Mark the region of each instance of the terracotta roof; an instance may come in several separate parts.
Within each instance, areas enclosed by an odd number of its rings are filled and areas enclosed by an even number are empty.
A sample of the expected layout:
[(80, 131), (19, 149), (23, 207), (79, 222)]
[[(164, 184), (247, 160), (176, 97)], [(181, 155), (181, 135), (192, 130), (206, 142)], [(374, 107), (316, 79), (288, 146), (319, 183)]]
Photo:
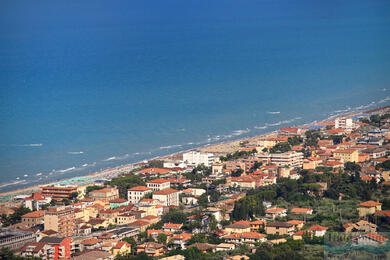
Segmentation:
[(118, 241), (114, 247), (112, 248), (115, 249), (121, 249), (123, 246), (130, 247), (130, 244), (127, 243), (122, 241)]
[(308, 230), (313, 231), (321, 231), (326, 230), (329, 228), (318, 225), (315, 225), (317, 226), (313, 226), (308, 229)]
[(359, 202), (359, 206), (366, 207), (375, 207), (383, 204), (380, 204), (382, 203), (377, 202), (370, 200), (372, 201), (368, 201), (360, 203)]
[(174, 189), (168, 188), (158, 191), (154, 192), (154, 195), (166, 195), (179, 192), (179, 191)]
[(168, 223), (164, 223), (163, 228), (180, 228), (184, 225), (182, 224)]
[(346, 149), (342, 150), (337, 150), (333, 152), (335, 153), (340, 153), (351, 154), (357, 150), (354, 149)]
[(269, 208), (271, 209), (267, 209), (266, 212), (267, 213), (279, 213), (287, 210), (283, 208)]
[(303, 224), (304, 222), (305, 221), (297, 220), (289, 220), (291, 221), (286, 221), (289, 223), (294, 225)]
[(81, 244), (86, 245), (93, 245), (101, 242), (102, 240), (95, 238), (88, 238), (90, 239), (86, 239), (81, 242)]
[(263, 234), (255, 232), (243, 232), (242, 235), (242, 237), (249, 238), (258, 238), (265, 237), (265, 234)]
[(378, 211), (374, 214), (383, 215), (389, 217), (390, 217), (390, 210), (381, 210), (383, 211)]
[(250, 222), (250, 225), (259, 225), (266, 224), (266, 222), (265, 221), (257, 220), (258, 221), (254, 221)]
[(146, 191), (151, 190), (151, 189), (145, 186), (138, 186), (128, 189), (128, 191)]
[(193, 234), (187, 233), (182, 233), (177, 235), (176, 235), (172, 237), (172, 239), (179, 240), (183, 240), (183, 241), (191, 239), (192, 235)]
[(190, 247), (188, 248), (195, 247), (202, 251), (205, 251), (211, 248), (215, 248), (215, 245), (210, 244), (206, 243), (195, 243), (193, 244), (187, 247)]
[(295, 213), (295, 214), (299, 213), (297, 214), (302, 213), (308, 213), (308, 212), (313, 210), (310, 208), (294, 208), (292, 209), (291, 209), (290, 213)]
[(170, 182), (168, 180), (164, 179), (154, 179), (147, 182), (148, 183), (160, 184)]
[(138, 220), (133, 222), (129, 225), (134, 226), (143, 226), (150, 225), (150, 223), (146, 221)]
[(83, 199), (79, 201), (84, 202), (93, 202), (94, 200), (95, 199), (87, 198), (83, 198)]
[(378, 242), (383, 242), (388, 240), (387, 238), (375, 233), (368, 233), (370, 234), (366, 234), (362, 236), (370, 238)]
[(34, 200), (36, 201), (41, 200), (45, 200), (45, 197), (41, 194), (43, 193), (35, 192), (33, 193), (31, 193), (33, 194), (29, 197), (24, 198), (24, 200)]
[(34, 253), (38, 253), (46, 244), (47, 243), (37, 242), (29, 242), (27, 243), (22, 247), (21, 252), (25, 252), (27, 251), (27, 247), (28, 248), (34, 247), (33, 248), (32, 252)]
[(43, 234), (48, 236), (52, 235), (57, 234), (57, 232), (53, 230), (49, 229), (51, 230), (47, 230), (40, 232)]
[(127, 202), (127, 200), (120, 198), (115, 199), (108, 202), (112, 203), (122, 203)]
[(23, 218), (42, 218), (44, 215), (44, 211), (42, 210), (38, 210), (40, 211), (36, 211), (30, 212), (21, 216)]
[(146, 168), (141, 170), (138, 172), (145, 173), (167, 173), (171, 171), (170, 169), (160, 168)]

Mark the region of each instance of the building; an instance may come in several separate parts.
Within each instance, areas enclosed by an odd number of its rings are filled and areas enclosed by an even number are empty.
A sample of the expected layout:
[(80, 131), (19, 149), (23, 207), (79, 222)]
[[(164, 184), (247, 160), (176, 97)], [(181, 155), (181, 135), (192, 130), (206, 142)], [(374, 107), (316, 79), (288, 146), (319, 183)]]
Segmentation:
[(183, 225), (183, 224), (168, 223), (164, 223), (163, 227), (163, 231), (166, 232), (172, 232), (172, 233), (180, 231)]
[(290, 213), (293, 214), (310, 214), (310, 216), (313, 212), (313, 209), (309, 208), (294, 208), (292, 209), (291, 209)]
[(210, 153), (204, 153), (195, 151), (191, 151), (183, 154), (183, 161), (188, 165), (193, 166), (197, 166), (202, 164), (208, 167), (212, 166), (213, 163), (215, 158), (214, 154)]
[(142, 198), (144, 198), (147, 194), (152, 192), (152, 189), (145, 186), (138, 186), (128, 189), (128, 200), (129, 202), (134, 204), (139, 202)]
[(381, 206), (382, 204), (378, 202), (372, 201), (367, 201), (359, 204), (358, 208), (359, 216), (362, 217), (373, 214), (377, 211), (379, 211), (381, 210)]
[(22, 220), (22, 223), (28, 226), (29, 227), (35, 226), (41, 224), (43, 224), (44, 220), (44, 211), (40, 210), (38, 211), (33, 211), (21, 216)]
[(230, 187), (239, 187), (242, 189), (252, 189), (256, 188), (256, 182), (253, 178), (246, 176), (242, 176), (238, 177), (231, 177)]
[(271, 208), (266, 210), (266, 216), (270, 218), (275, 219), (277, 217), (283, 217), (287, 216), (287, 209), (281, 208)]
[(290, 151), (288, 152), (283, 153), (275, 154), (277, 153), (271, 154), (260, 154), (258, 157), (264, 161), (266, 161), (272, 164), (275, 164), (280, 167), (280, 166), (297, 167), (302, 167), (303, 163), (303, 160), (304, 156), (302, 152)]
[(163, 179), (155, 179), (147, 182), (147, 187), (151, 189), (153, 190), (151, 191), (159, 191), (165, 189), (170, 188), (170, 181)]
[(147, 242), (143, 244), (137, 246), (137, 254), (144, 252), (149, 256), (155, 256), (155, 257), (163, 255), (165, 252), (165, 248), (163, 244), (161, 244), (153, 242)]
[(153, 199), (155, 199), (159, 200), (161, 205), (166, 206), (179, 206), (179, 191), (174, 189), (168, 188), (166, 189), (160, 190), (153, 193)]
[(41, 193), (43, 197), (51, 197), (52, 199), (61, 200), (65, 198), (69, 198), (68, 199), (72, 197), (72, 193), (77, 193), (78, 191), (78, 187), (76, 186), (67, 185), (65, 186), (59, 185), (57, 186), (51, 185), (49, 186), (42, 186), (41, 189)]
[(23, 247), (25, 243), (32, 242), (36, 242), (36, 236), (34, 232), (18, 230), (14, 229), (7, 229), (1, 228), (0, 231), (0, 248), (8, 248), (12, 250), (16, 250)]
[(109, 187), (111, 188), (105, 188), (98, 190), (91, 191), (89, 194), (90, 197), (95, 200), (100, 200), (111, 201), (119, 198), (119, 192), (117, 188)]
[(364, 245), (377, 246), (381, 246), (385, 244), (388, 240), (387, 238), (376, 233), (369, 233), (363, 235), (358, 238), (358, 244)]
[(24, 257), (32, 258), (35, 257), (43, 259), (49, 259), (48, 256), (48, 251), (51, 247), (45, 243), (41, 242), (27, 242), (22, 248), (20, 254)]
[(43, 196), (42, 193), (37, 192), (33, 192), (32, 195), (23, 199), (24, 200), (23, 203), (24, 207), (28, 208), (32, 211), (41, 209), (42, 206), (51, 202), (51, 199), (52, 198)]
[(110, 205), (110, 208), (113, 209), (117, 208), (121, 206), (127, 206), (129, 203), (129, 201), (121, 198), (117, 198), (117, 199), (109, 201)]
[(225, 230), (228, 234), (237, 233), (251, 232), (251, 228), (250, 223), (249, 221), (238, 221), (234, 223), (225, 227)]
[(349, 131), (350, 131), (355, 127), (352, 118), (336, 118), (335, 121), (335, 128), (338, 129), (345, 129)]
[(44, 237), (38, 242), (43, 243), (44, 243), (50, 247), (48, 251), (47, 252), (47, 259), (55, 260), (64, 259), (69, 259), (71, 256), (71, 248), (72, 240), (71, 238), (63, 237)]
[(265, 228), (267, 234), (270, 235), (270, 234), (272, 235), (276, 234), (277, 235), (292, 235), (294, 231), (294, 225), (290, 223), (286, 222), (282, 222), (276, 221), (277, 222), (270, 223), (269, 222)]
[(342, 160), (342, 162), (353, 162), (358, 163), (359, 161), (359, 154), (358, 150), (352, 149), (345, 149), (343, 150), (337, 150), (333, 152), (333, 155), (334, 157)]
[(127, 243), (122, 241), (118, 241), (112, 248), (112, 253), (114, 256), (121, 255), (127, 255), (131, 253), (131, 245)]
[(44, 230), (52, 230), (58, 233), (59, 236), (65, 237), (69, 237), (74, 235), (75, 229), (75, 216), (74, 211), (71, 207), (59, 206), (51, 207), (45, 212), (44, 219)]
[(321, 225), (317, 225), (312, 227), (311, 226), (308, 230), (308, 233), (310, 233), (315, 236), (317, 237), (321, 237), (324, 236), (328, 228), (327, 227), (319, 226)]

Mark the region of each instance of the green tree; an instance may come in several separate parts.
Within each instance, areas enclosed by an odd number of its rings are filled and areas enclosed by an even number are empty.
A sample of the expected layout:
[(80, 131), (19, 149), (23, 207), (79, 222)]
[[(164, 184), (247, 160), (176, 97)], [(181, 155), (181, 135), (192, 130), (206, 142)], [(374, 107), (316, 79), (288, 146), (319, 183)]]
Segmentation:
[(178, 209), (173, 208), (171, 209), (170, 209), (168, 213), (162, 216), (162, 222), (165, 223), (174, 223), (178, 224), (180, 223), (184, 224), (186, 222), (187, 218), (186, 214), (182, 211)]
[(162, 233), (161, 232), (158, 236), (158, 240), (157, 238), (158, 243), (160, 243), (166, 245), (167, 241), (167, 237), (168, 238), (166, 234)]

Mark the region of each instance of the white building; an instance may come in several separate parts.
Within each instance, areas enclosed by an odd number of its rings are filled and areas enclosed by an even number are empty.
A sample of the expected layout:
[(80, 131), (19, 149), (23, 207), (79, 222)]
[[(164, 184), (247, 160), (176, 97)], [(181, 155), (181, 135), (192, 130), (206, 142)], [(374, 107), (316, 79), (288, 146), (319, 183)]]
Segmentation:
[(336, 129), (339, 128), (345, 129), (351, 131), (354, 127), (353, 119), (351, 118), (336, 118), (335, 121), (335, 127)]
[(139, 202), (145, 195), (152, 192), (152, 189), (144, 186), (138, 186), (128, 189), (128, 200), (129, 202), (134, 204)]
[(153, 193), (153, 199), (159, 200), (161, 205), (164, 206), (179, 206), (179, 191), (174, 189), (168, 188), (166, 189), (160, 190)]
[(302, 167), (303, 163), (304, 154), (302, 152), (290, 151), (288, 152), (276, 154), (260, 154), (258, 157), (264, 161), (268, 161), (270, 163), (275, 164), (278, 166), (300, 167)]
[(165, 189), (170, 188), (170, 181), (163, 179), (155, 179), (147, 182), (147, 187), (153, 190), (154, 191), (159, 191)]
[(203, 153), (195, 151), (191, 151), (183, 154), (183, 161), (188, 164), (186, 165), (195, 166), (203, 164), (208, 167), (212, 166), (213, 163), (215, 158), (214, 154), (210, 153)]

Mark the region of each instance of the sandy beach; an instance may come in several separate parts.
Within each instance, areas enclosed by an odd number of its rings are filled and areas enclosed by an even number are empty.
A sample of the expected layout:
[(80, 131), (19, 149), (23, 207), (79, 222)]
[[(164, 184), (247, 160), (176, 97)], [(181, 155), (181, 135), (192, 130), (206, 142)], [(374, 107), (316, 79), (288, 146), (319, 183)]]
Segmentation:
[[(177, 152), (167, 155), (152, 158), (134, 163), (123, 165), (86, 175), (80, 176), (81, 177), (91, 177), (95, 179), (109, 177), (113, 177), (122, 173), (126, 170), (133, 169), (138, 165), (142, 165), (145, 161), (160, 160), (174, 160), (180, 159), (183, 153), (192, 150), (198, 150), (202, 152), (208, 152), (218, 154), (222, 154), (231, 153), (238, 150), (240, 147), (240, 143), (244, 142), (255, 143), (260, 140), (265, 138), (274, 137), (277, 135), (277, 130), (263, 134), (247, 137), (237, 139), (204, 146)], [(302, 128), (321, 123), (332, 121), (336, 118), (341, 117), (349, 117), (361, 114), (377, 112), (389, 110), (390, 106), (387, 106), (365, 111), (353, 112), (345, 113), (332, 116), (322, 120), (303, 124), (295, 127)], [(13, 196), (23, 194), (30, 194), (33, 192), (39, 191), (41, 186), (53, 184), (58, 181), (48, 183), (35, 185), (30, 187), (22, 188), (11, 191), (0, 193), (0, 200), (6, 200)], [(65, 178), (60, 181), (65, 181), (73, 178)]]

